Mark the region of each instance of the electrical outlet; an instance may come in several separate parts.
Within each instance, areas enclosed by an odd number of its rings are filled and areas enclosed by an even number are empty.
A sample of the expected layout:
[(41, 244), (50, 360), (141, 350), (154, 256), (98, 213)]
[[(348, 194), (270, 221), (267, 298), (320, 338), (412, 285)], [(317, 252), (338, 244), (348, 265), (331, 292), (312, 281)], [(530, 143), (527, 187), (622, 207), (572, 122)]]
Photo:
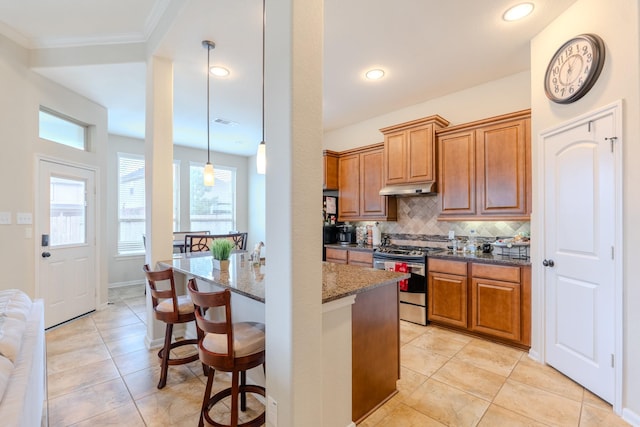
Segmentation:
[(11, 216), (11, 212), (0, 212), (0, 225), (10, 225), (12, 222)]
[(277, 427), (277, 402), (271, 396), (267, 396), (267, 421), (268, 425), (275, 427)]
[(455, 231), (453, 230), (449, 230), (448, 235), (448, 239), (451, 240), (455, 238)]
[(16, 220), (17, 224), (21, 224), (28, 225), (32, 224), (32, 214), (30, 213), (18, 212), (16, 215)]

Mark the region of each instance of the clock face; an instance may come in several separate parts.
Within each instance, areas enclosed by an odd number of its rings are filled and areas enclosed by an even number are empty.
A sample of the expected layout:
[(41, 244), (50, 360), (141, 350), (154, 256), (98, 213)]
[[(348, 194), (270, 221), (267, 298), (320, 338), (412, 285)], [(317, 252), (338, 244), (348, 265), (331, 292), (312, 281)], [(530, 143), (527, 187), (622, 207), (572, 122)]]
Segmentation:
[(595, 34), (584, 34), (575, 37), (563, 44), (553, 56), (547, 68), (545, 76), (545, 92), (548, 98), (555, 102), (565, 104), (573, 102), (579, 99), (589, 91), (597, 79), (603, 67), (605, 56), (604, 42)]

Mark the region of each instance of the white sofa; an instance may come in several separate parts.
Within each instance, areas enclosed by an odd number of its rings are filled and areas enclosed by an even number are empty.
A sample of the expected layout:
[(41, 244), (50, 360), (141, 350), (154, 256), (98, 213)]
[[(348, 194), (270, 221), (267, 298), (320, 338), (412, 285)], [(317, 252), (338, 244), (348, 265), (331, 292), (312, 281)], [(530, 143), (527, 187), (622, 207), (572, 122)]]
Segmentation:
[(22, 291), (15, 289), (0, 291), (0, 425), (10, 427), (34, 427), (46, 425), (46, 357), (44, 327), (44, 305), (42, 300), (33, 301)]

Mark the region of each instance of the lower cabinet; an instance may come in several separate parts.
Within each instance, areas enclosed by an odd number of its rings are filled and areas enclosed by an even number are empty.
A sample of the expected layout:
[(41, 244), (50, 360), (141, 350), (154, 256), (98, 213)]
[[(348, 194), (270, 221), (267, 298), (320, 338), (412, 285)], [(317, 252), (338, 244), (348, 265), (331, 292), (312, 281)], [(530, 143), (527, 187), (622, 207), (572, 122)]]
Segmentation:
[(430, 259), (428, 278), (428, 319), (435, 324), (454, 327), (472, 333), (525, 347), (530, 346), (530, 283), (531, 271), (529, 266), (518, 266), (502, 265), (434, 259)]
[(373, 267), (373, 251), (354, 250), (338, 248), (326, 247), (326, 261), (334, 263), (356, 265), (366, 267)]

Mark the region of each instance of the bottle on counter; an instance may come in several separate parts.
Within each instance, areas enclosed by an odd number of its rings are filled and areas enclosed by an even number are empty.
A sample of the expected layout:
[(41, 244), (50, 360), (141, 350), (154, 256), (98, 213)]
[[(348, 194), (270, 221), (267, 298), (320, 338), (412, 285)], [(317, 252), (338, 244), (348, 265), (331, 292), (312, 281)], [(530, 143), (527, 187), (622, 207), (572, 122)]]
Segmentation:
[(377, 223), (376, 221), (372, 227), (372, 242), (373, 246), (380, 246), (381, 244), (381, 232), (378, 221)]

